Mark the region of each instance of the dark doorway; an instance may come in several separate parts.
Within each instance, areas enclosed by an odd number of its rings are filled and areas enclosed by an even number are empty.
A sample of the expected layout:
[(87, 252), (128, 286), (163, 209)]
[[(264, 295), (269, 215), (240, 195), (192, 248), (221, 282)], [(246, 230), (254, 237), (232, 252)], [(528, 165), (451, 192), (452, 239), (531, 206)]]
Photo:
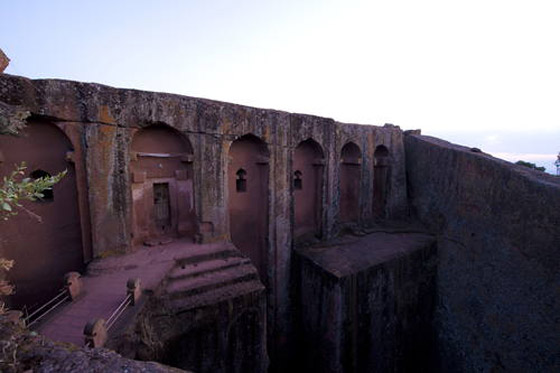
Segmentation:
[(169, 195), (169, 183), (156, 183), (153, 185), (154, 199), (154, 212), (157, 228), (161, 227), (162, 234), (169, 231), (171, 227), (170, 198)]
[(359, 199), (361, 187), (361, 153), (359, 148), (354, 142), (349, 142), (343, 147), (341, 152), (340, 175), (340, 220), (342, 223), (357, 222), (360, 216)]
[(269, 155), (266, 143), (254, 135), (245, 135), (233, 142), (229, 151), (230, 162), (228, 168), (228, 185), (229, 199), (228, 204), (231, 240), (239, 250), (250, 257), (253, 263), (258, 269), (262, 280), (266, 283), (266, 256), (268, 241), (268, 205)]
[(295, 149), (293, 165), (293, 183), (294, 203), (295, 221), (294, 232), (296, 239), (302, 239), (320, 237), (321, 233), (322, 197), (322, 187), (324, 164), (322, 147), (311, 138), (300, 143)]

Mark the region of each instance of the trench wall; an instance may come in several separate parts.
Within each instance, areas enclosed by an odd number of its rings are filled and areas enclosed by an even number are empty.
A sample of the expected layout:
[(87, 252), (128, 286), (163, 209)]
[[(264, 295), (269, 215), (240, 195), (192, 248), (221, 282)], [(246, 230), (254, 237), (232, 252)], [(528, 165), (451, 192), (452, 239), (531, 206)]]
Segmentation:
[(483, 371), (535, 371), (548, 372), (560, 370), (560, 285), (560, 179), (497, 159), (488, 155), (433, 138), (412, 134), (405, 137), (407, 175), (412, 210), (431, 230), (438, 233), (438, 297), (436, 317), (441, 370), (458, 372)]
[[(379, 233), (374, 237), (394, 236), (368, 243), (367, 238), (351, 249), (362, 252), (352, 260), (341, 260), (336, 257), (346, 253), (337, 248), (309, 249), (298, 249), (296, 256), (299, 294), (298, 298), (299, 348), (298, 365), (290, 370), (300, 372), (434, 372), (434, 347), (433, 316), (436, 293), (436, 241), (430, 235), (416, 234), (394, 238), (398, 235)], [(325, 255), (328, 259), (321, 258), (321, 251), (329, 251), (333, 253)], [(361, 267), (356, 270), (348, 270), (355, 267)]]

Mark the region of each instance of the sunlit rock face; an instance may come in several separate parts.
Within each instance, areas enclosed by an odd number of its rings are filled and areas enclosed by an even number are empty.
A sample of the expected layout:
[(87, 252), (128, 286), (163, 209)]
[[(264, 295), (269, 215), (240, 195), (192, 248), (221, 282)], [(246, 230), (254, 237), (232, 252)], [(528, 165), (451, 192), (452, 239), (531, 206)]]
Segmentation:
[(2, 74), (9, 64), (10, 60), (0, 48), (0, 74), (1, 72)]

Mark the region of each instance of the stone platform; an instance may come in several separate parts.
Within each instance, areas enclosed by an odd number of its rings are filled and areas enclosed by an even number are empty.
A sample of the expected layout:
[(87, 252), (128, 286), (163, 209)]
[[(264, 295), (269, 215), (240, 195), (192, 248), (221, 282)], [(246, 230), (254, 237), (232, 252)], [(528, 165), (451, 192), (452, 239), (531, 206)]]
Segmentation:
[(378, 232), (362, 237), (346, 236), (322, 246), (296, 249), (298, 269), (296, 283), (299, 302), (300, 358), (302, 371), (345, 372), (428, 371), (432, 363), (433, 333), (432, 322), (436, 296), (436, 242), (434, 237), (424, 233)]
[(161, 287), (171, 270), (177, 266), (178, 261), (188, 260), (201, 266), (192, 265), (184, 270), (200, 271), (205, 268), (204, 262), (214, 259), (213, 264), (221, 255), (233, 256), (232, 252), (238, 252), (231, 244), (224, 242), (200, 245), (194, 244), (189, 240), (177, 240), (164, 245), (138, 248), (135, 252), (125, 255), (114, 256), (96, 260), (89, 264), (86, 274), (82, 277), (83, 287), (83, 294), (75, 301), (64, 305), (38, 326), (37, 331), (55, 341), (67, 342), (79, 345), (84, 345), (84, 327), (88, 321), (98, 318), (107, 319), (123, 300), (126, 295), (126, 283), (129, 278), (140, 278), (143, 295), (140, 301), (140, 305), (127, 310), (113, 328), (113, 336), (126, 327), (127, 322), (134, 314), (138, 312), (146, 298), (146, 294), (153, 294)]

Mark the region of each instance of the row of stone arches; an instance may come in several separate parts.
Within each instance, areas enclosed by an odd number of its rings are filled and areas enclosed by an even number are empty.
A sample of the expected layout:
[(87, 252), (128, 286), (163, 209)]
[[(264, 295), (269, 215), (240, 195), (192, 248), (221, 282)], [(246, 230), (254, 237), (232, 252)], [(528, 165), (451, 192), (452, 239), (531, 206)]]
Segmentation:
[[(148, 238), (163, 235), (192, 235), (197, 231), (194, 207), (194, 200), (192, 158), (192, 147), (188, 139), (175, 130), (162, 125), (144, 128), (134, 134), (131, 146), (131, 162), (133, 210), (133, 235), (136, 244)], [(256, 259), (266, 244), (268, 224), (268, 205), (269, 151), (266, 143), (256, 136), (249, 134), (234, 140), (229, 149), (228, 177), (230, 234), (234, 243), (252, 253)], [(320, 145), (312, 139), (303, 140), (295, 149), (293, 162), (294, 236), (299, 237), (308, 235), (321, 236), (322, 225), (324, 153)], [(360, 218), (361, 162), (361, 149), (353, 142), (348, 142), (342, 147), (340, 159), (340, 179), (339, 219), (341, 223), (357, 222)], [(388, 170), (388, 149), (382, 145), (375, 150), (374, 184), (374, 210), (377, 215), (382, 214), (386, 197)]]
[[(52, 123), (31, 121), (20, 138), (0, 137), (0, 167), (3, 175), (16, 163), (27, 160), (29, 177), (37, 177), (55, 174), (66, 169), (69, 174), (32, 208), (42, 217), (43, 222), (38, 224), (25, 214), (20, 214), (3, 227), (3, 239), (18, 245), (2, 249), (4, 255), (16, 260), (17, 266), (10, 275), (13, 281), (21, 284), (14, 299), (16, 304), (28, 304), (29, 299), (39, 303), (52, 294), (47, 289), (56, 289), (55, 283), (68, 271), (81, 269), (91, 255), (87, 249), (90, 232), (83, 220), (88, 218), (86, 171), (81, 164), (78, 168), (74, 162), (74, 147), (65, 132)], [(152, 125), (134, 131), (130, 145), (130, 184), (132, 204), (132, 244), (139, 244), (154, 239), (171, 236), (193, 236), (198, 232), (193, 175), (193, 148), (187, 137), (173, 128), (163, 125)], [(266, 255), (269, 237), (269, 198), (270, 153), (265, 141), (249, 133), (233, 141), (229, 149), (227, 170), (227, 209), (231, 239), (236, 246), (249, 256), (262, 274), (266, 272)], [(323, 182), (325, 171), (325, 155), (320, 145), (312, 139), (306, 139), (294, 149), (292, 164), (292, 188), (295, 237), (321, 236), (323, 207)], [(358, 221), (359, 217), (359, 193), (361, 182), (361, 151), (355, 143), (349, 143), (342, 147), (340, 173), (340, 219), (344, 222)], [(376, 150), (375, 189), (386, 191), (385, 183), (377, 180), (388, 176), (388, 150), (383, 147)], [(374, 195), (374, 202), (379, 209), (385, 197)]]
[[(228, 207), (231, 239), (235, 245), (249, 256), (262, 274), (266, 272), (266, 249), (268, 240), (269, 172), (269, 153), (266, 143), (256, 136), (249, 134), (239, 138), (232, 143), (229, 151), (228, 180)], [(295, 240), (305, 240), (322, 236), (323, 194), (323, 182), (325, 167), (325, 155), (320, 145), (311, 138), (299, 143), (294, 151), (292, 163), (292, 191), (294, 218), (293, 232)], [(360, 197), (362, 170), (361, 150), (354, 142), (348, 142), (341, 150), (340, 179), (340, 223), (357, 223), (360, 218)], [(386, 199), (389, 161), (389, 152), (385, 146), (380, 145), (375, 150), (376, 161), (375, 168), (374, 207), (378, 216), (383, 214)]]
[[(177, 131), (164, 125), (155, 125), (139, 130), (134, 134), (131, 144), (131, 159), (130, 166), (132, 182), (133, 216), (133, 240), (136, 244), (167, 235), (184, 236), (194, 235), (197, 231), (197, 222), (195, 212), (192, 156), (193, 152), (190, 141)], [(266, 257), (269, 235), (269, 162), (270, 154), (266, 143), (255, 135), (247, 134), (233, 141), (228, 151), (227, 180), (228, 195), (227, 204), (230, 236), (233, 243), (251, 258), (262, 275), (266, 270)], [(294, 235), (296, 239), (305, 239), (322, 236), (323, 182), (325, 167), (325, 155), (321, 146), (311, 138), (299, 143), (294, 152), (292, 166), (293, 172), (292, 181), (294, 221)], [(341, 149), (340, 178), (340, 207), (339, 216), (342, 223), (356, 222), (360, 219), (361, 161), (361, 150), (355, 143), (349, 142)], [(388, 149), (380, 145), (376, 150), (374, 211), (383, 211), (386, 191)]]

